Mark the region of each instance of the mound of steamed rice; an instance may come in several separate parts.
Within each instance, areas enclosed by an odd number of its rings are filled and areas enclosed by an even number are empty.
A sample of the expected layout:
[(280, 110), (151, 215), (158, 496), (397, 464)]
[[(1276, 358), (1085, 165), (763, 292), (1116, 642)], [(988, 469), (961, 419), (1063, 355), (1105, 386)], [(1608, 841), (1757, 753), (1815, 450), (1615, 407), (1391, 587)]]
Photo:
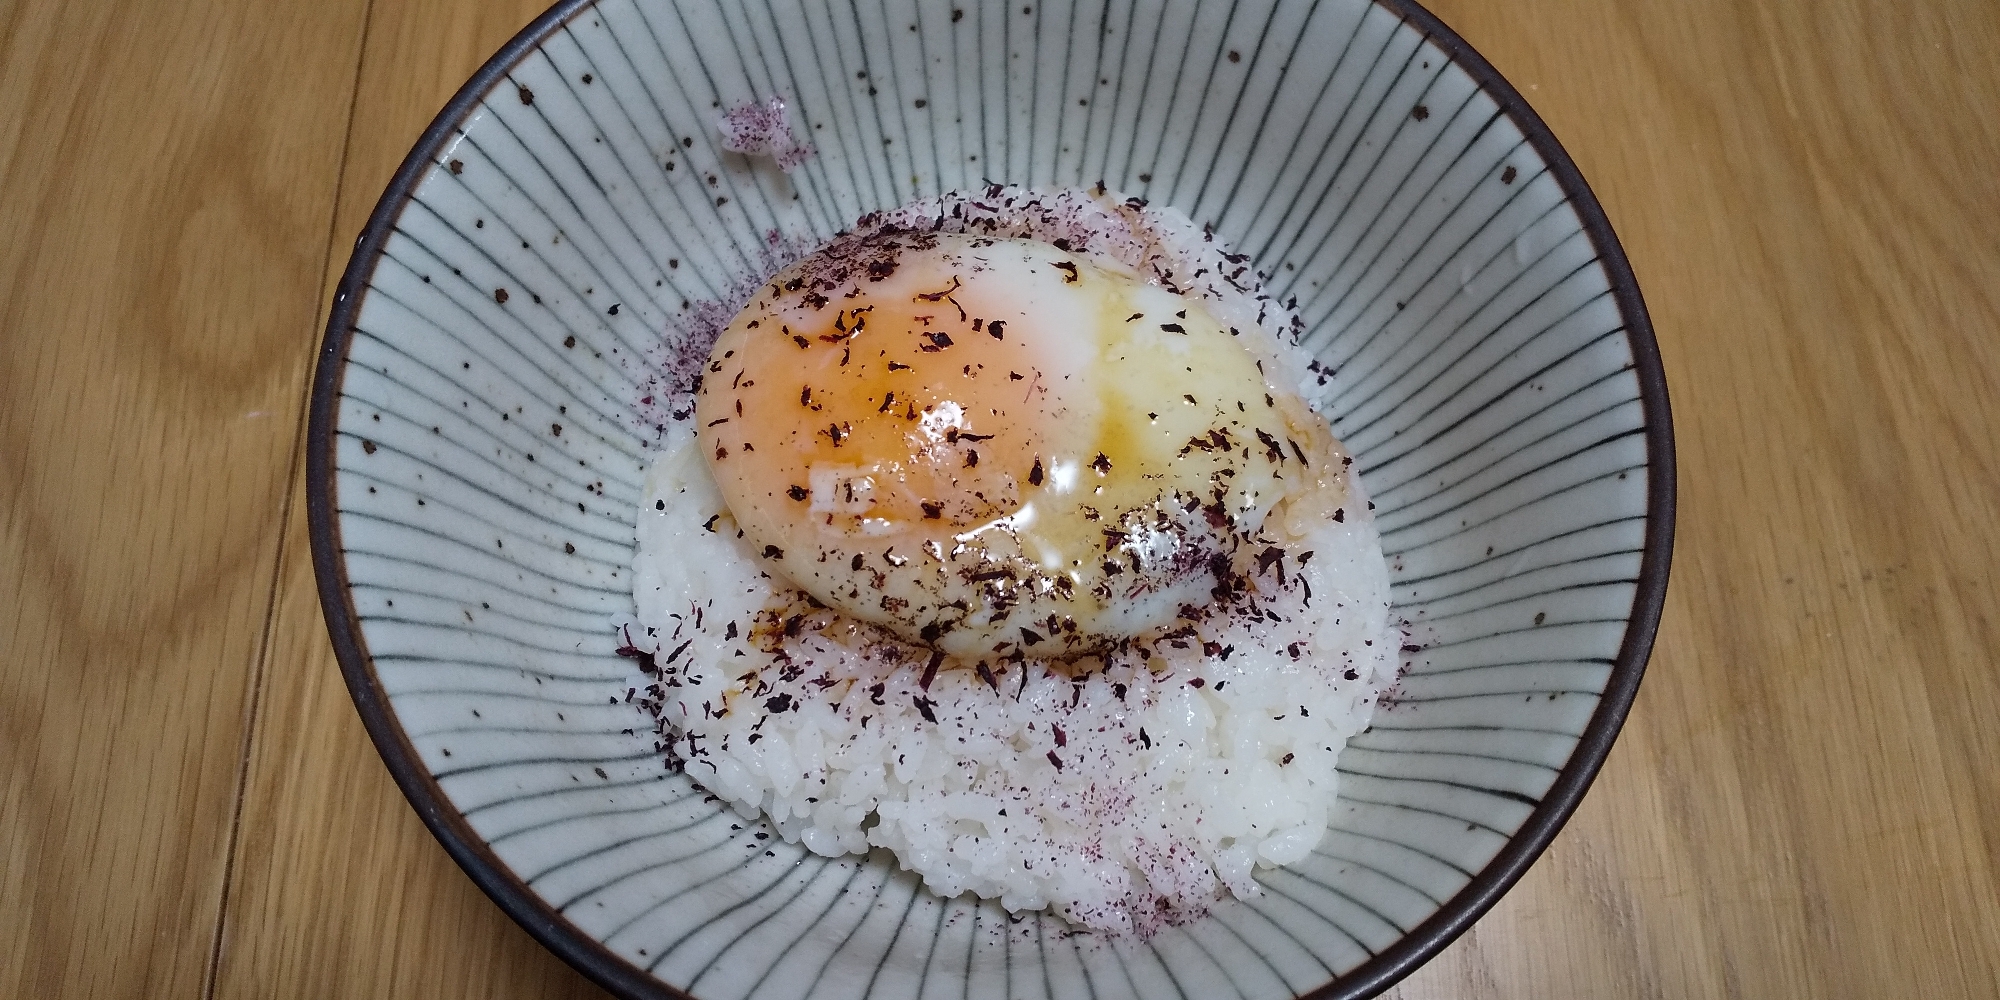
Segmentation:
[[(885, 848), (938, 895), (996, 898), (1010, 910), (1050, 909), (1079, 927), (1143, 934), (1202, 915), (1224, 893), (1255, 896), (1254, 869), (1299, 861), (1321, 840), (1336, 793), (1336, 757), (1347, 738), (1366, 726), (1380, 692), (1394, 680), (1399, 634), (1389, 623), (1387, 571), (1359, 479), (1344, 473), (1341, 520), (1271, 515), (1263, 528), (1277, 549), (1241, 567), (1248, 591), (1099, 655), (1065, 663), (1034, 660), (973, 672), (878, 627), (838, 615), (760, 568), (709, 475), (691, 427), (671, 426), (647, 484), (638, 524), (635, 645), (648, 655), (644, 703), (657, 719), (669, 762), (748, 818), (767, 817), (781, 835), (827, 857)], [(941, 228), (1057, 240), (1116, 257), (1243, 325), (1247, 347), (1305, 390), (1314, 371), (1290, 344), (1296, 321), (1204, 233), (1174, 214), (1084, 191), (1045, 195), (997, 187), (980, 196), (948, 195), (863, 221), (863, 226), (929, 220)]]

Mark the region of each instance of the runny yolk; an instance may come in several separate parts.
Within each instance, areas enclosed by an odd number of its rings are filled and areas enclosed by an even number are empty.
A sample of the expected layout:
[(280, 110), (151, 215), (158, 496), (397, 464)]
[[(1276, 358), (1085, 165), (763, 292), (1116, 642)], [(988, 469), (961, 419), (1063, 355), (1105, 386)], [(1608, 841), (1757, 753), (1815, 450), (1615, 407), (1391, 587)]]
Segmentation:
[[(712, 469), (742, 479), (743, 492), (769, 501), (784, 497), (829, 527), (876, 535), (910, 530), (942, 539), (1014, 513), (1027, 490), (1048, 478), (1045, 423), (1072, 417), (1061, 376), (1048, 371), (1047, 358), (1024, 336), (1021, 304), (995, 303), (953, 275), (905, 274), (889, 288), (870, 289), (863, 301), (833, 302), (820, 309), (777, 308), (747, 311), (724, 336), (740, 347), (721, 344), (706, 376), (698, 418), (716, 446)], [(731, 454), (757, 456), (731, 463)]]

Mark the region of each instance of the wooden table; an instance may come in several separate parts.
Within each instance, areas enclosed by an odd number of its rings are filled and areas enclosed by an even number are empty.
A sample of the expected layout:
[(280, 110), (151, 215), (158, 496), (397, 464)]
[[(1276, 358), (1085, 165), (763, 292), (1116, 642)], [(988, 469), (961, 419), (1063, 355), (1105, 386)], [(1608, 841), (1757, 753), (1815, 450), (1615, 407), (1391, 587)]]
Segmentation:
[[(1520, 86), (1575, 156), (1624, 240), (1653, 310), (1673, 392), (1681, 461), (1679, 546), (1664, 627), (1641, 698), (1596, 787), (1544, 859), (1473, 931), (1390, 995), (1404, 998), (1991, 997), (2000, 978), (2000, 205), (2000, 9), (1992, 0), (1628, 0), (1437, 0), (1435, 7)], [(544, 997), (600, 995), (508, 921), (449, 861), (392, 786), (341, 686), (311, 584), (300, 453), (309, 372), (331, 290), (367, 211), (423, 125), (479, 63), (539, 10), (543, 0), (129, 0), (95, 3), (0, 2), (0, 995), (28, 997)]]

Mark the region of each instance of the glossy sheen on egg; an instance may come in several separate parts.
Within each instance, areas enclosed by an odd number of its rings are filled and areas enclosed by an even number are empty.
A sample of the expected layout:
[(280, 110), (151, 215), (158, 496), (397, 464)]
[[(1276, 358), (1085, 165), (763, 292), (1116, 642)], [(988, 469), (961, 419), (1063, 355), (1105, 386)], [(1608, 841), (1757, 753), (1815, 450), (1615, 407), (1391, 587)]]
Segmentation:
[(1173, 621), (1181, 606), (1207, 603), (1276, 506), (1310, 506), (1312, 516), (1330, 515), (1341, 495), (1343, 457), (1322, 420), (1294, 396), (1271, 389), (1252, 356), (1198, 304), (1142, 280), (1116, 263), (1034, 241), (891, 231), (839, 239), (768, 282), (718, 339), (697, 392), (696, 418), (703, 454), (737, 524), (767, 564), (824, 603), (959, 657), (1075, 657)]

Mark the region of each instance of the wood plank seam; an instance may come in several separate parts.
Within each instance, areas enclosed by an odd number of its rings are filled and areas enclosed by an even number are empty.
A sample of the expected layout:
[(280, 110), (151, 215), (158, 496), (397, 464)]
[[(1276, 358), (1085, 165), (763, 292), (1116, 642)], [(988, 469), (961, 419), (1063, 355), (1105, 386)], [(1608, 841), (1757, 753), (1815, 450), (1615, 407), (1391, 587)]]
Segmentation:
[[(288, 478), (279, 515), (280, 527), (267, 600), (251, 674), (225, 847), (223, 875), (201, 994), (204, 1000), (213, 1000), (217, 987), (239, 848), (242, 817), (257, 732), (265, 677), (268, 671), (282, 580), (290, 547), (290, 534), (302, 466), (312, 387), (319, 360), (316, 347), (305, 370), (299, 394), (292, 445), (287, 460)], [(347, 177), (347, 159), (352, 145), (355, 115), (375, 4), (370, 0), (364, 10), (333, 194), (328, 206), (328, 225), (323, 251), (319, 302), (308, 336), (317, 341), (322, 334), (331, 304), (323, 299), (337, 263), (339, 207)]]

